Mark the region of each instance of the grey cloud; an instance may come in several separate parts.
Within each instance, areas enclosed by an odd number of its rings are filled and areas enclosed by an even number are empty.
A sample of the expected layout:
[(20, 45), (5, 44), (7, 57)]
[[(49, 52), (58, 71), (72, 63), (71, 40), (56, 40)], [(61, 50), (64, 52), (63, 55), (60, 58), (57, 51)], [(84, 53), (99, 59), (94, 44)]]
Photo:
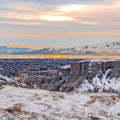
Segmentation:
[(76, 4), (78, 3), (85, 4), (83, 3), (88, 4), (102, 4), (114, 2), (116, 0), (98, 0), (100, 1), (94, 0), (4, 0), (6, 1), (2, 1), (1, 3), (10, 2), (30, 2), (44, 4)]

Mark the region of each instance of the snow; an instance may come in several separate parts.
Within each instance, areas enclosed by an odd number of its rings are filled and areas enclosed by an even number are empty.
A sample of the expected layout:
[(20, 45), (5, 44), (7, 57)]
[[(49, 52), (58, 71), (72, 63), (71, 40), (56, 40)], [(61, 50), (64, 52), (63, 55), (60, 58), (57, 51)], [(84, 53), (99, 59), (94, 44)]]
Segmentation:
[[(97, 77), (93, 78), (92, 83), (89, 83), (88, 80), (84, 80), (84, 81), (77, 90), (78, 91), (85, 91), (92, 90), (96, 87), (99, 88), (99, 92), (104, 92), (101, 90), (106, 89), (106, 90), (113, 89), (119, 91), (120, 91), (120, 78), (116, 78), (110, 79), (110, 80), (105, 78), (105, 75), (101, 80), (96, 76)], [(110, 82), (111, 83), (108, 82), (109, 80)]]
[[(108, 90), (113, 89), (117, 91), (120, 91), (120, 76), (119, 78), (115, 78), (109, 79), (111, 78), (107, 77), (108, 73), (112, 70), (110, 69), (106, 70), (106, 72), (107, 73), (103, 74), (101, 69), (98, 71), (100, 72), (96, 74), (96, 75), (93, 79), (91, 83), (87, 82), (89, 81), (85, 79), (78, 89), (76, 90), (79, 91), (84, 91), (93, 90), (95, 88), (99, 88), (99, 92), (103, 92), (103, 88), (104, 89)], [(91, 72), (91, 67), (94, 63), (95, 65), (97, 61), (97, 63), (111, 61), (115, 61), (114, 59), (112, 60), (108, 60), (110, 59), (106, 60), (102, 59), (104, 60), (89, 60), (90, 64), (89, 62), (88, 73)], [(101, 73), (103, 75), (102, 78), (97, 77), (99, 76), (99, 73)], [(79, 61), (82, 62), (84, 61)], [(86, 59), (85, 61), (87, 61)]]
[(4, 76), (0, 74), (0, 81), (3, 82), (3, 80), (1, 79), (3, 79), (8, 82), (14, 82), (14, 80), (8, 77)]
[(86, 62), (90, 62), (89, 66), (90, 66), (95, 63), (108, 62), (119, 61), (119, 59), (89, 59), (85, 60), (77, 61), (76, 63)]
[(107, 42), (103, 43), (95, 44), (85, 45), (73, 46), (69, 47), (71, 46), (66, 47), (54, 48), (56, 47), (48, 48), (44, 48), (37, 51), (36, 52), (40, 51), (38, 52), (42, 53), (46, 53), (49, 54), (47, 53), (54, 54), (75, 54), (90, 55), (120, 55), (120, 42), (114, 42), (106, 43)]
[(66, 69), (71, 68), (71, 65), (67, 65), (59, 67), (62, 69)]
[[(113, 94), (93, 94), (77, 92), (66, 93), (58, 92), (53, 92), (44, 90), (40, 90), (23, 88), (13, 87), (9, 86), (5, 86), (5, 88), (1, 90), (0, 91), (0, 109), (3, 109), (14, 106), (16, 104), (22, 104), (22, 111), (26, 111), (30, 113), (35, 113), (39, 116), (38, 119), (39, 120), (46, 120), (46, 119), (41, 117), (43, 116), (47, 116), (47, 119), (51, 120), (86, 120), (91, 116), (96, 116), (102, 119), (104, 118), (104, 120), (111, 120), (113, 118), (114, 120), (118, 120), (120, 119), (117, 115), (120, 111), (119, 107), (120, 105), (120, 100), (118, 99), (116, 100), (114, 105), (111, 104), (108, 108), (105, 104), (106, 103), (101, 103), (99, 99), (99, 97), (104, 97), (100, 99), (108, 98), (105, 100), (109, 100), (111, 95), (115, 95)], [(96, 101), (94, 103), (88, 104), (88, 101), (91, 101), (92, 97), (96, 97)], [(111, 119), (107, 119), (109, 118), (107, 115), (103, 115), (104, 112), (108, 113), (113, 116), (111, 118)], [(19, 112), (18, 116), (22, 117), (20, 113)]]

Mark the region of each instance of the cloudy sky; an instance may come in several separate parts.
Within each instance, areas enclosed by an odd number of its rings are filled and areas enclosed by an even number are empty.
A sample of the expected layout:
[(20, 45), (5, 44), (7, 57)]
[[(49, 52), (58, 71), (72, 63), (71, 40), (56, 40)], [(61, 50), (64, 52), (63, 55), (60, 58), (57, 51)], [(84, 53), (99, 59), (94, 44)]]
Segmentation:
[(120, 0), (1, 0), (0, 3), (0, 45), (4, 45), (17, 46), (25, 47), (26, 46), (31, 47), (60, 46), (73, 46), (83, 44), (89, 44), (102, 42), (107, 41), (107, 42), (116, 41), (120, 41)]

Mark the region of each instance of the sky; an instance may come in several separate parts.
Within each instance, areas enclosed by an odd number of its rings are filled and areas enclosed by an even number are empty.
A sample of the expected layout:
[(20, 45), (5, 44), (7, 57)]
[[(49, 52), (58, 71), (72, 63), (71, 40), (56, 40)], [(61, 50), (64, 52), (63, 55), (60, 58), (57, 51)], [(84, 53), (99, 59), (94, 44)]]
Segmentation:
[(5, 45), (15, 47), (32, 47), (30, 48), (51, 47), (78, 46), (81, 44), (92, 44), (96, 43), (105, 42), (120, 41), (120, 0), (1, 0), (0, 3), (0, 45)]

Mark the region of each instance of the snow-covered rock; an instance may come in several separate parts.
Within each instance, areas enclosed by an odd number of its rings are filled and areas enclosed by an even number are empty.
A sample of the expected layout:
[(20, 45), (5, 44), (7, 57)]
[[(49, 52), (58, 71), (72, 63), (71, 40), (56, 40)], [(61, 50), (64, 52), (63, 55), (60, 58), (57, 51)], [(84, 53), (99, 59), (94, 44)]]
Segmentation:
[(83, 60), (78, 62), (72, 63), (70, 68), (67, 69), (67, 68), (63, 70), (61, 68), (61, 72), (63, 76), (63, 79), (68, 79), (67, 82), (64, 82), (64, 87), (61, 85), (63, 91), (70, 91), (80, 87), (82, 91), (83, 90), (84, 91), (88, 90), (94, 92), (113, 92), (119, 92), (120, 90), (120, 60), (114, 59), (110, 59), (106, 60)]

